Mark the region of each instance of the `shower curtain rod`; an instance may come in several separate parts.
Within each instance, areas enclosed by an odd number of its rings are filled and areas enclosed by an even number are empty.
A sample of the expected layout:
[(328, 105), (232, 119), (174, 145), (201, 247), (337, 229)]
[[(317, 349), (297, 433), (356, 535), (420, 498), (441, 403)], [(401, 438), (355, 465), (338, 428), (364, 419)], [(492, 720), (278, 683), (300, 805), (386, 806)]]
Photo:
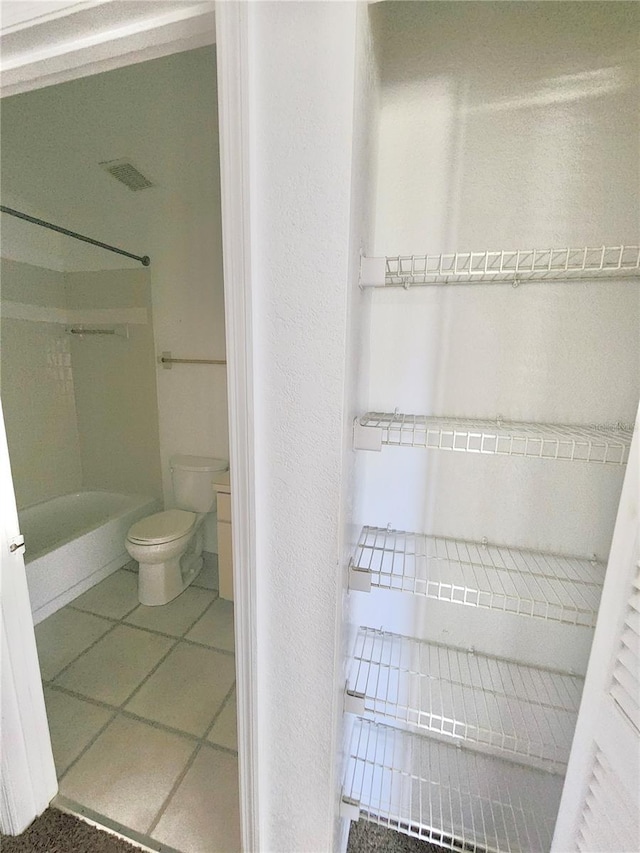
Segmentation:
[(144, 256), (138, 256), (121, 249), (85, 236), (78, 233), (31, 216), (0, 204), (0, 212), (5, 213), (71, 237), (133, 259), (138, 261), (144, 266), (150, 266), (150, 257), (146, 255)]

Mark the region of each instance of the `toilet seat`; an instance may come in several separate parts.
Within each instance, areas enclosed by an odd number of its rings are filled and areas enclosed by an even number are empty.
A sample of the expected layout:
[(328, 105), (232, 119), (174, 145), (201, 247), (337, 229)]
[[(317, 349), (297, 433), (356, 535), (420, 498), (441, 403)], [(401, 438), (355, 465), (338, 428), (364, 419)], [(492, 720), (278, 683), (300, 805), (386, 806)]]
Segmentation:
[(151, 515), (135, 523), (130, 529), (127, 537), (130, 542), (143, 545), (158, 545), (168, 543), (184, 536), (191, 531), (197, 518), (196, 513), (177, 509), (172, 509)]

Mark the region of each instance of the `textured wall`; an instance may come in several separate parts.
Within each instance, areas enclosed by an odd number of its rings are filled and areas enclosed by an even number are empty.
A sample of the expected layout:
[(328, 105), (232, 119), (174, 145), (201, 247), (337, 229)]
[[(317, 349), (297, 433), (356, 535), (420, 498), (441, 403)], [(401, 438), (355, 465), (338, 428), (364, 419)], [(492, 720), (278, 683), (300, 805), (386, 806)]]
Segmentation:
[(342, 589), (340, 496), (342, 485), (343, 427), (349, 262), (349, 232), (356, 4), (310, 3), (264, 3), (252, 5), (250, 57), (253, 65), (252, 138), (255, 255), (252, 260), (257, 298), (253, 307), (255, 368), (256, 486), (260, 727), (262, 850), (281, 853), (332, 850), (338, 793), (334, 779), (338, 752), (336, 686), (341, 667), (340, 620)]

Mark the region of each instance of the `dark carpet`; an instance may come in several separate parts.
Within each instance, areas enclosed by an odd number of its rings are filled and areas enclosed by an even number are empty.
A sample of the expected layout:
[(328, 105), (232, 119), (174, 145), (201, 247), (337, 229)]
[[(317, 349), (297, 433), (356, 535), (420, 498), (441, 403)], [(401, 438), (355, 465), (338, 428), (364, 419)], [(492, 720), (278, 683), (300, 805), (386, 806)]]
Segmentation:
[[(140, 853), (140, 849), (71, 815), (54, 808), (49, 808), (21, 835), (16, 837), (0, 835), (0, 853)], [(361, 820), (351, 826), (347, 853), (446, 853), (443, 849), (374, 824)]]
[(140, 853), (140, 849), (71, 815), (54, 808), (49, 808), (40, 816), (19, 836), (0, 836), (0, 853)]
[(360, 819), (357, 823), (353, 823), (350, 830), (347, 853), (448, 853), (442, 848), (408, 836), (391, 829), (374, 824)]

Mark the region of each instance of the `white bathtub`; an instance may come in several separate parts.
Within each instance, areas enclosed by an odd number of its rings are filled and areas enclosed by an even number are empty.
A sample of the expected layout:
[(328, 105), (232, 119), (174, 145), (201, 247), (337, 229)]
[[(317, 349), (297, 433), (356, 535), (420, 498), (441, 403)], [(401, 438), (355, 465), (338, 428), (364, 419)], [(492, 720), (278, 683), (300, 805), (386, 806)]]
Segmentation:
[(137, 495), (133, 496), (102, 491), (84, 491), (54, 498), (19, 511), (20, 529), (25, 538), (25, 563), (33, 617), (35, 625), (131, 560), (124, 546), (127, 531), (134, 522), (161, 509), (160, 499)]

